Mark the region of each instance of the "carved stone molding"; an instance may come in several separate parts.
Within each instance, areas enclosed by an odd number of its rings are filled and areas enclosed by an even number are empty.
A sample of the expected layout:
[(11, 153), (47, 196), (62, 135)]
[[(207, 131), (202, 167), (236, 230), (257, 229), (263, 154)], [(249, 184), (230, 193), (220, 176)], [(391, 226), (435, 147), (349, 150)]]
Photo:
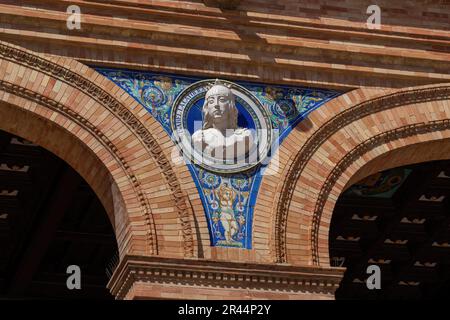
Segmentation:
[(222, 9), (226, 9), (231, 10), (236, 9), (241, 2), (241, 0), (204, 0), (202, 1), (206, 4), (204, 5), (218, 7)]
[(317, 200), (313, 216), (311, 235), (313, 260), (316, 265), (320, 264), (318, 244), (318, 237), (321, 217), (326, 202), (332, 189), (339, 178), (351, 164), (357, 160), (364, 154), (375, 148), (398, 139), (400, 139), (416, 135), (446, 130), (450, 130), (450, 119), (446, 120), (442, 120), (405, 126), (379, 134), (365, 141), (357, 146), (344, 157), (334, 168), (327, 178), (326, 182), (322, 187)]
[[(440, 87), (425, 88), (400, 92), (362, 102), (338, 114), (320, 127), (304, 144), (291, 163), (281, 189), (278, 205), (276, 210), (275, 227), (275, 244), (276, 262), (287, 262), (286, 249), (286, 230), (288, 213), (291, 201), (297, 182), (309, 160), (313, 157), (315, 153), (325, 141), (340, 129), (351, 123), (371, 114), (400, 106), (417, 103), (450, 99), (450, 86), (438, 86)], [(320, 264), (317, 251), (318, 245), (318, 224), (323, 209), (322, 205), (316, 204), (316, 209), (313, 215), (313, 227), (311, 231), (311, 248), (313, 252), (313, 262), (316, 266)], [(435, 128), (436, 124), (430, 124), (430, 128)]]
[(203, 288), (232, 288), (246, 290), (264, 290), (279, 292), (323, 294), (333, 296), (344, 274), (345, 268), (297, 267), (286, 265), (270, 265), (226, 262), (222, 261), (176, 259), (156, 257), (125, 256), (117, 268), (109, 283), (108, 287), (116, 298), (123, 299), (135, 282), (144, 282), (150, 284), (165, 284), (174, 286), (185, 285)]
[[(46, 107), (61, 114), (70, 119), (98, 138), (98, 140), (120, 164), (123, 170), (127, 173), (127, 177), (137, 194), (143, 194), (142, 189), (133, 172), (118, 150), (118, 149), (107, 137), (90, 122), (86, 119), (73, 111), (69, 108), (54, 100), (39, 94), (26, 88), (1, 80), (0, 81), (0, 90), (13, 94)], [(157, 254), (156, 237), (154, 232), (149, 232), (147, 241), (151, 254)], [(151, 225), (150, 231), (154, 231), (153, 220), (146, 221), (150, 227)]]
[[(82, 91), (116, 115), (126, 126), (132, 130), (158, 165), (162, 174), (170, 188), (172, 197), (178, 210), (178, 215), (181, 222), (182, 228), (185, 256), (192, 257), (194, 253), (194, 248), (192, 231), (190, 219), (191, 211), (185, 197), (178, 179), (162, 149), (155, 138), (150, 132), (130, 110), (110, 94), (89, 80), (78, 74), (64, 67), (42, 57), (10, 45), (4, 42), (0, 42), (0, 58), (37, 70), (62, 81), (75, 88)], [(154, 255), (158, 253), (155, 239), (156, 233), (153, 229), (153, 224), (151, 221), (151, 212), (150, 205), (143, 192), (139, 188), (137, 193), (143, 212), (147, 218), (147, 223), (149, 230), (149, 235), (152, 239), (150, 244), (154, 251)], [(99, 130), (95, 128), (92, 133), (97, 137), (99, 141), (103, 141), (105, 137)], [(139, 182), (135, 175), (129, 175), (133, 186), (138, 187)], [(116, 146), (109, 146), (113, 152), (117, 152)], [(125, 160), (122, 158), (123, 165), (127, 168), (129, 167)], [(77, 117), (79, 115), (70, 115), (70, 118)]]

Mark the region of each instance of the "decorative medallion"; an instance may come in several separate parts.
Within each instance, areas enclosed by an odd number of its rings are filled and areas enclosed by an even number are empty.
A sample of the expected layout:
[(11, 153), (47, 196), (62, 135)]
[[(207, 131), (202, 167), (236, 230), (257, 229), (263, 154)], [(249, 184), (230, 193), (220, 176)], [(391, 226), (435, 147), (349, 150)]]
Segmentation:
[(180, 147), (186, 161), (190, 161), (199, 166), (212, 172), (229, 174), (248, 170), (257, 165), (266, 158), (270, 149), (273, 134), (270, 119), (260, 101), (248, 90), (234, 83), (223, 80), (202, 80), (191, 85), (181, 92), (174, 103), (171, 114), (171, 124), (175, 139)]

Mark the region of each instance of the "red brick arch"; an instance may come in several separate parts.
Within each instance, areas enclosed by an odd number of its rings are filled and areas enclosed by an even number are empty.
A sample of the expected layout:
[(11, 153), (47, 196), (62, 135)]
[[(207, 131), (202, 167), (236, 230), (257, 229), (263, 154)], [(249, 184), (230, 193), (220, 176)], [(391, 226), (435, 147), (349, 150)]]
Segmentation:
[(162, 128), (139, 104), (113, 83), (93, 70), (71, 59), (47, 57), (0, 41), (0, 129), (13, 133), (38, 144), (54, 153), (72, 166), (88, 182), (104, 205), (116, 233), (120, 254), (159, 255), (175, 257), (191, 257), (197, 254), (197, 237), (193, 223), (193, 212), (189, 197), (196, 189), (186, 166), (174, 166), (171, 161), (171, 154), (174, 144)]
[(279, 148), (280, 166), (277, 175), (264, 177), (255, 210), (255, 229), (266, 230), (268, 237), (255, 240), (262, 256), (266, 256), (266, 260), (292, 264), (329, 266), (328, 243), (328, 233), (334, 205), (341, 192), (353, 182), (374, 172), (401, 165), (433, 160), (450, 158), (450, 86), (443, 84), (396, 91), (359, 89), (344, 95), (332, 101), (315, 111), (292, 132)]

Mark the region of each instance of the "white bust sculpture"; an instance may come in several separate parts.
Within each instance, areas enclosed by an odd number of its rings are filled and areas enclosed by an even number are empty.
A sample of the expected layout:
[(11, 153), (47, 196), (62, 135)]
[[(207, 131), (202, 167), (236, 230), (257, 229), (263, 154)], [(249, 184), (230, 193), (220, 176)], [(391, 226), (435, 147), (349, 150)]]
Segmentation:
[(238, 110), (235, 105), (235, 98), (230, 88), (216, 80), (215, 84), (208, 90), (205, 96), (205, 101), (202, 109), (203, 117), (202, 129), (195, 132), (192, 136), (192, 141), (195, 148), (212, 157), (219, 159), (228, 160), (237, 158), (246, 154), (253, 147), (253, 137), (249, 129), (237, 127)]

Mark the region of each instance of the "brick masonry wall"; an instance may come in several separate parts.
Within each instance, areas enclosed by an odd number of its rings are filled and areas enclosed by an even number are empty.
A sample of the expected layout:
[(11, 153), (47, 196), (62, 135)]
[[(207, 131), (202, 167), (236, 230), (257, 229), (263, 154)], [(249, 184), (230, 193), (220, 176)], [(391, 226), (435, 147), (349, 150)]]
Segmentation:
[[(373, 1), (350, 0), (345, 2), (280, 0), (268, 2), (264, 0), (242, 0), (237, 10), (223, 10), (205, 5), (200, 1), (146, 1), (21, 0), (1, 0), (0, 5), (0, 39), (40, 52), (73, 58), (84, 63), (120, 67), (264, 82), (337, 88), (347, 90), (364, 87), (401, 88), (449, 81), (450, 60), (449, 29), (450, 4), (440, 1), (430, 1), (419, 3), (412, 1), (395, 2), (387, 0), (377, 1), (382, 11), (380, 30), (369, 30), (366, 25), (368, 7)], [(67, 30), (66, 23), (68, 5), (78, 5), (81, 10), (81, 30)]]
[[(188, 261), (216, 261), (270, 265), (311, 266), (310, 273), (316, 275), (312, 266), (328, 267), (328, 231), (334, 204), (341, 192), (353, 182), (374, 172), (395, 166), (450, 157), (449, 142), (450, 97), (448, 85), (450, 65), (448, 7), (430, 4), (425, 7), (381, 1), (385, 23), (381, 30), (368, 31), (364, 23), (365, 2), (353, 0), (331, 5), (321, 0), (298, 5), (298, 1), (276, 0), (262, 6), (260, 0), (243, 0), (237, 11), (226, 11), (206, 6), (198, 1), (71, 1), (83, 8), (82, 31), (67, 31), (64, 13), (69, 1), (10, 1), (2, 0), (0, 4), (0, 39), (8, 42), (0, 42), (0, 128), (37, 143), (64, 159), (83, 176), (100, 198), (114, 227), (122, 258), (128, 255), (184, 258)], [(252, 250), (210, 247), (206, 219), (194, 184), (186, 167), (172, 166), (169, 161), (173, 143), (156, 121), (126, 93), (83, 63), (146, 69), (184, 74), (336, 88), (350, 91), (315, 111), (295, 128), (279, 149), (280, 167), (275, 175), (264, 177), (255, 209)], [(175, 284), (155, 285), (137, 280), (123, 298), (216, 298), (232, 292)], [(332, 298), (331, 292), (302, 294), (298, 292), (288, 296), (267, 289), (257, 293), (242, 289), (240, 298)], [(25, 51), (8, 43), (14, 43), (34, 51)], [(342, 271), (336, 270), (334, 277), (341, 277)], [(130, 113), (119, 112), (121, 106)]]

